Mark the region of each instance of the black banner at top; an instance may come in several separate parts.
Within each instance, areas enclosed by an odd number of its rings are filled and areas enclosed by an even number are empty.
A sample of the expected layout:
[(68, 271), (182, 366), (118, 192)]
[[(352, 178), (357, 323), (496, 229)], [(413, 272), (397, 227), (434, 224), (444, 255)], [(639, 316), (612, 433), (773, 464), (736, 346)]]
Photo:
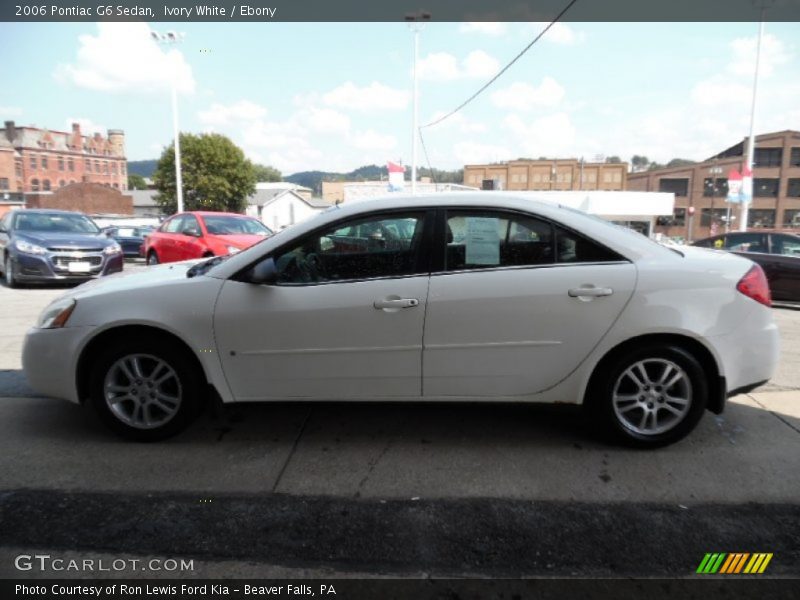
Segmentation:
[[(427, 20), (438, 22), (492, 21), (505, 22), (550, 21), (570, 4), (571, 0), (406, 0), (377, 1), (373, 0), (232, 0), (197, 2), (182, 0), (105, 0), (19, 0), (0, 4), (0, 21), (39, 22), (69, 21), (236, 22), (390, 22), (409, 20)], [(800, 21), (800, 0), (577, 0), (560, 20), (578, 22), (714, 22), (759, 21)]]

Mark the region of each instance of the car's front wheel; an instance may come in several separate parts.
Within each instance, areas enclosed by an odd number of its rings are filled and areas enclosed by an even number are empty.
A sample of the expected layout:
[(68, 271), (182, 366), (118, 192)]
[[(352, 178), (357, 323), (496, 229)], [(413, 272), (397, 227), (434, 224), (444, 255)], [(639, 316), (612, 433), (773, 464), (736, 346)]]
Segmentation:
[(17, 287), (16, 279), (14, 275), (13, 268), (13, 264), (10, 256), (6, 256), (3, 267), (4, 278), (8, 288), (13, 288)]
[(147, 254), (146, 263), (148, 265), (155, 265), (159, 264), (159, 260), (157, 255), (154, 250), (153, 252), (152, 250)]
[(141, 441), (156, 441), (175, 435), (186, 427), (196, 415), (201, 403), (201, 386), (197, 383), (202, 376), (186, 351), (173, 342), (166, 340), (143, 340), (139, 341), (122, 341), (115, 344), (97, 360), (90, 376), (90, 396), (92, 404), (103, 422), (114, 431), (130, 439)]
[(693, 430), (702, 416), (708, 400), (708, 383), (703, 368), (692, 354), (679, 346), (667, 344), (652, 344), (625, 353), (601, 367), (604, 371), (592, 381), (596, 388), (590, 391), (589, 407), (595, 420), (603, 430), (617, 440), (627, 444), (645, 448), (663, 446), (680, 440)]

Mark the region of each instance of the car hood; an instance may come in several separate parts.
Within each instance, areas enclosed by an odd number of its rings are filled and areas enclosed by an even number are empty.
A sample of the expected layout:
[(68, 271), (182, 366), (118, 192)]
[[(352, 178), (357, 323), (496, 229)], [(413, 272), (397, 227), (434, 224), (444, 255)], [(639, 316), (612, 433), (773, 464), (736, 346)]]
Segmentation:
[(208, 237), (212, 239), (228, 245), (231, 245), (241, 249), (247, 248), (262, 240), (268, 236), (245, 234), (227, 234), (223, 235), (217, 234), (213, 235), (209, 234)]
[(79, 249), (104, 247), (113, 242), (105, 234), (78, 234), (47, 232), (26, 231), (24, 232), (14, 232), (15, 239), (21, 239), (31, 243), (46, 247), (65, 247)]
[(76, 287), (64, 294), (59, 298), (77, 298), (100, 295), (111, 292), (117, 292), (132, 289), (140, 289), (161, 284), (173, 280), (188, 280), (186, 273), (189, 268), (205, 259), (195, 259), (186, 261), (150, 266), (142, 271), (131, 273), (122, 272), (92, 280)]

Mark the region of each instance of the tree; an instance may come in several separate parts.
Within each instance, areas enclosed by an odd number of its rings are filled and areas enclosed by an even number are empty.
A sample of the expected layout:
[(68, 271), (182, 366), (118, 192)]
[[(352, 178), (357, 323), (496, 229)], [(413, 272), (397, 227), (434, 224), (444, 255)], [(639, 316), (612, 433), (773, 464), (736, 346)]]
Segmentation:
[(688, 166), (696, 164), (696, 161), (686, 159), (678, 158), (673, 158), (665, 165), (668, 167), (675, 167)]
[(637, 155), (633, 155), (631, 159), (631, 163), (633, 172), (639, 172), (647, 169), (647, 167), (650, 163), (649, 159), (645, 156)]
[(282, 175), (280, 171), (273, 167), (259, 164), (254, 164), (253, 167), (257, 183), (258, 182), (278, 182), (282, 181)]
[(147, 190), (147, 184), (144, 177), (138, 174), (130, 174), (128, 177), (128, 190)]
[[(201, 210), (243, 212), (247, 197), (255, 191), (256, 176), (252, 163), (245, 158), (243, 151), (228, 138), (219, 134), (204, 134), (198, 135), (181, 133), (180, 136), (184, 210)], [(177, 211), (174, 147), (170, 145), (163, 152), (153, 176), (155, 185), (159, 192), (154, 199), (167, 215)]]
[(615, 156), (612, 156), (606, 157), (605, 162), (609, 164), (618, 164), (622, 163), (622, 161), (619, 156), (613, 155)]

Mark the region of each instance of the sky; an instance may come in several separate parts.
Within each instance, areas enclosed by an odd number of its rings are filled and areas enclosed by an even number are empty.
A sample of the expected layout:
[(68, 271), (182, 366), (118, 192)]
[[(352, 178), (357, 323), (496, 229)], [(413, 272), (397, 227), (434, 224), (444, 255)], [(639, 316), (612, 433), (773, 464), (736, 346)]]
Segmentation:
[[(86, 132), (124, 129), (129, 160), (158, 158), (165, 145), (172, 144), (171, 83), (177, 86), (181, 132), (216, 132), (230, 137), (255, 162), (274, 166), (286, 174), (307, 170), (348, 171), (361, 165), (412, 160), (412, 90), (413, 34), (405, 23), (0, 23), (0, 120), (67, 131), (76, 120)], [(538, 156), (594, 159), (616, 155), (627, 161), (636, 153), (662, 163), (676, 157), (703, 160), (748, 136), (758, 23), (558, 23), (483, 93), (453, 116), (422, 131), (432, 167), (452, 170), (468, 164)], [(450, 112), (485, 84), (544, 28), (544, 23), (433, 23), (426, 24), (419, 37), (419, 121), (422, 126)], [(755, 124), (756, 133), (800, 128), (800, 23), (765, 23)], [(181, 44), (167, 46), (153, 43), (149, 31), (184, 33)], [(417, 164), (429, 164), (420, 146)]]

